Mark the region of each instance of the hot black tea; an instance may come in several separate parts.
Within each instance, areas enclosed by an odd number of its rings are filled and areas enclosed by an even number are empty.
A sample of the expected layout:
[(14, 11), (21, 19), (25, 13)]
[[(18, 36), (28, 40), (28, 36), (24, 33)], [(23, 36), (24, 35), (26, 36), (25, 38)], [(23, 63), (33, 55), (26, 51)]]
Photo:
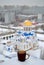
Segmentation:
[(18, 60), (21, 61), (25, 61), (26, 59), (26, 51), (22, 50), (20, 51), (18, 51), (17, 55), (18, 53)]

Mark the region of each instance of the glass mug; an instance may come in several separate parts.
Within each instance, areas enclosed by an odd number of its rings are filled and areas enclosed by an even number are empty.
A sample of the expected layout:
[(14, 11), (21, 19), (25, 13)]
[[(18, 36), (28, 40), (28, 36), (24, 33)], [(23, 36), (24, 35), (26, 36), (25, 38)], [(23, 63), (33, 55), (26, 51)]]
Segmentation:
[[(28, 59), (29, 58), (29, 54), (27, 54), (25, 50), (19, 50), (17, 53), (18, 57), (18, 60), (23, 62), (24, 61)], [(25, 57), (28, 56), (27, 58)]]
[(20, 43), (18, 47), (17, 54), (19, 62), (20, 61), (24, 61), (28, 59), (29, 58), (29, 54), (25, 53), (28, 51), (26, 49), (25, 51), (24, 44), (25, 43)]

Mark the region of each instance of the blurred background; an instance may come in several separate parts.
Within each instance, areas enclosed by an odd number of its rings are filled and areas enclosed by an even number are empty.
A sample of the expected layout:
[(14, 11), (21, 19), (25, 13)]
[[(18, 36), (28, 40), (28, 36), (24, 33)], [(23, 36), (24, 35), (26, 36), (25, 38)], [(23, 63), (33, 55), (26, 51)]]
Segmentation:
[(20, 22), (21, 23), (25, 21), (25, 20), (29, 20), (33, 22), (33, 21), (41, 23), (42, 21), (44, 24), (44, 0), (38, 0), (40, 1), (36, 0), (30, 0), (32, 1), (28, 0), (2, 0), (4, 1), (0, 0), (0, 24), (6, 25), (13, 24), (13, 26), (18, 26)]

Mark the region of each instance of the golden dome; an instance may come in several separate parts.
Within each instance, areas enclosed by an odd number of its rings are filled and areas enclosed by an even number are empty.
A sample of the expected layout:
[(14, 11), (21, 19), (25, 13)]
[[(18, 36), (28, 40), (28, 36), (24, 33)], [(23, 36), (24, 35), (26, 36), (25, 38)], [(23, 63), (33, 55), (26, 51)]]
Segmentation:
[(32, 26), (32, 22), (28, 20), (27, 20), (25, 21), (24, 21), (23, 25), (26, 26)]

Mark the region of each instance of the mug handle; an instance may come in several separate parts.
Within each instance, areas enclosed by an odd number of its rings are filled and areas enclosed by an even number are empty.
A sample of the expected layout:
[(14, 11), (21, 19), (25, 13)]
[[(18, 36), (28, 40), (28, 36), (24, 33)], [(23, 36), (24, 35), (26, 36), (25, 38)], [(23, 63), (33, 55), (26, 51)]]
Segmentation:
[(28, 56), (26, 59), (26, 60), (30, 58), (29, 57), (30, 55), (26, 53), (26, 56)]

